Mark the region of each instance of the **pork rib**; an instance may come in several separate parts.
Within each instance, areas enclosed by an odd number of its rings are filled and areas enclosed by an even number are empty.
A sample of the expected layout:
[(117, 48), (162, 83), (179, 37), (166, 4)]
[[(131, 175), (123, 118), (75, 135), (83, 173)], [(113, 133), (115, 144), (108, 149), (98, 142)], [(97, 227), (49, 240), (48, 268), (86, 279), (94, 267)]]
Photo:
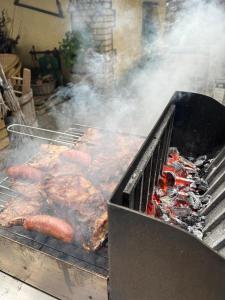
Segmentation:
[(62, 207), (57, 211), (67, 211), (67, 218), (73, 226), (75, 231), (76, 241), (80, 242), (86, 250), (94, 250), (100, 246), (101, 242), (105, 239), (107, 231), (107, 221), (108, 221), (106, 201), (99, 190), (93, 186), (91, 182), (82, 176), (78, 175), (63, 175), (60, 177), (50, 179), (46, 182), (45, 189), (49, 201), (53, 207)]

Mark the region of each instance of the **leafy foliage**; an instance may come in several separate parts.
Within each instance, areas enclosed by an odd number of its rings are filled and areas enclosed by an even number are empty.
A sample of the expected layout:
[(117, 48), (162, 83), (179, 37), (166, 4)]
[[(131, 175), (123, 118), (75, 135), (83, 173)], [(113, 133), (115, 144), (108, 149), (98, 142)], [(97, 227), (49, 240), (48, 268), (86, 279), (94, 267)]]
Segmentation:
[(75, 31), (67, 32), (66, 31), (65, 36), (60, 44), (60, 50), (62, 54), (66, 67), (71, 67), (79, 60), (77, 59), (82, 59), (82, 57), (87, 48), (91, 48), (89, 47), (94, 47), (94, 42), (91, 34), (86, 30), (84, 31)]

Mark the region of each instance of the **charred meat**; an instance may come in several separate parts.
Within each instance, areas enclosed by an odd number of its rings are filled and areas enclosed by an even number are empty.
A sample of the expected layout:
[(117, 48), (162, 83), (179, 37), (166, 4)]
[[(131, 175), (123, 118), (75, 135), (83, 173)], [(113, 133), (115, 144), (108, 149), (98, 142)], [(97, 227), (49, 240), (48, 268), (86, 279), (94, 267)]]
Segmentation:
[[(83, 206), (87, 207), (87, 203), (93, 206), (97, 206), (101, 203), (104, 203), (104, 199), (100, 191), (99, 191), (93, 186), (91, 182), (82, 176), (78, 175), (63, 175), (60, 177), (54, 177), (47, 180), (45, 186), (45, 190), (49, 200), (57, 204), (72, 208), (75, 210), (82, 210)], [(86, 210), (82, 213), (86, 214)]]
[[(49, 201), (57, 211), (64, 210), (66, 217), (71, 223), (75, 230), (76, 241), (82, 243), (85, 249), (95, 250), (100, 244), (105, 237), (107, 232), (106, 228), (108, 219), (106, 202), (101, 192), (93, 186), (91, 182), (82, 176), (64, 175), (60, 177), (48, 180), (45, 187)], [(69, 212), (66, 215), (65, 211)], [(59, 209), (60, 206), (63, 209)]]
[(40, 148), (41, 148), (39, 153), (35, 158), (30, 165), (31, 166), (44, 171), (49, 171), (53, 169), (51, 168), (54, 168), (61, 153), (66, 151), (70, 149), (69, 148), (65, 146), (48, 144), (42, 144)]
[(61, 157), (62, 160), (65, 160), (76, 163), (84, 167), (88, 167), (90, 165), (91, 161), (91, 156), (83, 151), (80, 151), (72, 149), (64, 152), (62, 152)]

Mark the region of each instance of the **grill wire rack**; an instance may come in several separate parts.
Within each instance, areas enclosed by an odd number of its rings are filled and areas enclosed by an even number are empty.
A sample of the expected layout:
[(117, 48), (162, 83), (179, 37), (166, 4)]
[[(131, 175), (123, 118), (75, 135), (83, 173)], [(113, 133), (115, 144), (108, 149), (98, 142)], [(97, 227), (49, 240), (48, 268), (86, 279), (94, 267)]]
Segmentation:
[[(27, 137), (33, 138), (52, 143), (61, 144), (73, 147), (76, 143), (81, 142), (81, 139), (88, 128), (93, 128), (97, 129), (97, 128), (79, 124), (73, 124), (70, 128), (63, 132), (40, 128), (26, 125), (17, 124), (13, 124), (9, 126), (8, 125), (7, 129), (10, 133), (14, 134), (18, 134)], [(87, 142), (89, 141), (84, 141)]]
[[(21, 135), (25, 137), (29, 137), (29, 138), (46, 142), (50, 144), (58, 144), (65, 145), (69, 147), (74, 147), (77, 143), (86, 142), (89, 140), (81, 139), (84, 135), (86, 130), (92, 127), (79, 124), (74, 124), (68, 129), (64, 132), (40, 128), (26, 125), (18, 124), (12, 124), (7, 127), (8, 132), (15, 134)], [(11, 183), (10, 179), (6, 176), (0, 180), (0, 195), (16, 197), (18, 193), (10, 188)], [(36, 157), (41, 152), (37, 152), (29, 159), (24, 163), (31, 163)], [(7, 192), (11, 192), (10, 196)], [(1, 209), (2, 204), (0, 208)]]

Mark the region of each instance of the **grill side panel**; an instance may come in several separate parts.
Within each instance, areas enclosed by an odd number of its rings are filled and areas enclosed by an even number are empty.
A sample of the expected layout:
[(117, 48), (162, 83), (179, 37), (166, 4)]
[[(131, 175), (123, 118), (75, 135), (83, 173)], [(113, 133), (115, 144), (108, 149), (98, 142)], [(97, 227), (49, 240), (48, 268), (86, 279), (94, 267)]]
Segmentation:
[(209, 184), (209, 189), (206, 193), (212, 196), (211, 200), (205, 209), (203, 210), (202, 215), (206, 216), (206, 224), (204, 230), (204, 242), (225, 257), (225, 146), (223, 149), (214, 160), (209, 169), (209, 173), (206, 179), (208, 180)]
[(39, 250), (37, 250), (0, 235), (0, 260), (1, 270), (14, 277), (18, 278), (22, 281), (31, 285), (51, 295), (64, 300), (71, 300), (90, 299), (107, 300), (108, 298), (107, 283), (107, 277), (100, 276), (96, 274), (77, 267), (71, 263), (58, 259)]
[(212, 300), (224, 300), (225, 290), (224, 277), (225, 279), (225, 260), (208, 248), (201, 242), (191, 235), (179, 229), (163, 223), (155, 219), (150, 218), (136, 211), (110, 204), (109, 207), (109, 241), (110, 255), (109, 259), (110, 267), (110, 295), (112, 300), (135, 300), (139, 299), (144, 300), (166, 300), (170, 299), (189, 300), (197, 299)]
[[(178, 228), (164, 223), (143, 214), (146, 207), (144, 200), (152, 195), (152, 186), (154, 186), (156, 175), (160, 174), (160, 158), (163, 152), (161, 147), (165, 134), (159, 134), (166, 114), (160, 122), (154, 135), (148, 137), (148, 142), (141, 157), (135, 161), (136, 165), (133, 173), (129, 173), (126, 184), (120, 188), (121, 194), (115, 193), (109, 204), (109, 258), (110, 280), (110, 297), (114, 300), (134, 300), (139, 299), (166, 300), (170, 299), (189, 300), (195, 299), (214, 300), (223, 300), (225, 293), (224, 277), (225, 273), (225, 260), (212, 249), (189, 233)], [(196, 156), (206, 154), (210, 157), (214, 157), (219, 150), (225, 145), (225, 108), (211, 98), (196, 94), (177, 92), (171, 102), (176, 105), (175, 118), (172, 136), (172, 142), (170, 146), (178, 147), (182, 155), (189, 156)], [(210, 187), (219, 193), (224, 183), (224, 168), (216, 171), (212, 177)], [(225, 243), (219, 252), (225, 255)], [(224, 162), (218, 158), (217, 163), (223, 167)], [(221, 204), (221, 197), (213, 197)], [(153, 138), (157, 133), (159, 138)], [(220, 226), (225, 226), (224, 221)]]

